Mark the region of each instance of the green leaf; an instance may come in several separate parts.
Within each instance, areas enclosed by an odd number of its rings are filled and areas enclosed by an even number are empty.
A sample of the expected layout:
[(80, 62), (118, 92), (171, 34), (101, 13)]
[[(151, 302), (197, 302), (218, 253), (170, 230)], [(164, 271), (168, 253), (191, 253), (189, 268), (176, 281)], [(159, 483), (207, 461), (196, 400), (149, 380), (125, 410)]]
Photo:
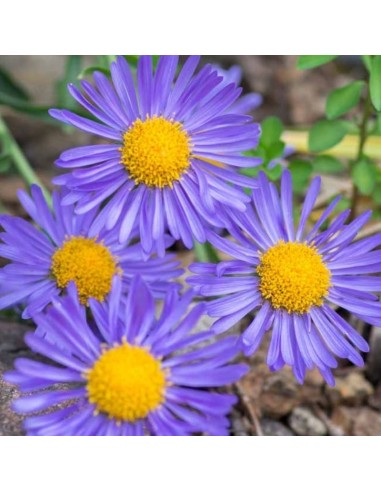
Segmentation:
[(0, 93), (16, 98), (22, 101), (29, 101), (29, 96), (23, 87), (22, 88), (9, 73), (0, 67)]
[(284, 128), (282, 123), (280, 119), (274, 116), (266, 118), (262, 123), (261, 126), (262, 131), (260, 143), (265, 147), (269, 147), (273, 144), (279, 142), (283, 132)]
[(71, 55), (67, 57), (64, 75), (62, 79), (58, 81), (57, 86), (57, 104), (64, 107), (68, 109), (73, 109), (77, 107), (77, 103), (68, 92), (67, 85), (76, 81), (81, 71), (82, 57), (79, 55)]
[(246, 156), (255, 157), (259, 157), (263, 159), (263, 161), (266, 157), (266, 150), (260, 143), (255, 149), (251, 149), (247, 151), (245, 151), (242, 153)]
[(116, 55), (98, 55), (97, 57), (97, 61), (100, 68), (109, 71), (111, 63), (116, 60)]
[(11, 166), (11, 160), (9, 155), (5, 152), (4, 152), (0, 154), (0, 173), (4, 173), (8, 172)]
[(363, 81), (356, 81), (338, 89), (332, 91), (328, 97), (326, 105), (326, 114), (329, 120), (337, 118), (341, 116), (353, 108), (359, 103), (361, 95), (362, 90), (365, 84)]
[(129, 64), (130, 65), (135, 68), (137, 67), (139, 58), (139, 55), (124, 55), (126, 59)]
[(266, 155), (266, 159), (265, 163), (269, 163), (273, 160), (282, 156), (284, 152), (285, 147), (285, 143), (283, 141), (279, 141), (272, 144), (272, 146), (267, 149)]
[(206, 242), (202, 244), (195, 241), (194, 245), (194, 249), (197, 260), (201, 262), (210, 263), (219, 263), (220, 261), (219, 257), (215, 250), (211, 244)]
[(309, 135), (309, 142), (308, 142), (310, 151), (316, 153), (322, 152), (333, 147), (339, 143), (344, 137), (347, 131), (345, 123), (341, 121), (331, 121), (323, 120), (316, 123), (311, 129)]
[(78, 79), (83, 79), (88, 76), (92, 76), (94, 72), (100, 72), (107, 76), (109, 78), (111, 74), (110, 70), (101, 66), (91, 66), (83, 69), (78, 76)]
[(370, 92), (371, 100), (374, 106), (377, 111), (381, 111), (381, 55), (377, 55), (373, 57), (372, 62), (370, 78)]
[(352, 170), (352, 178), (355, 184), (359, 190), (361, 194), (366, 195), (371, 195), (375, 187), (377, 174), (377, 170), (375, 164), (367, 159), (364, 158), (354, 164)]
[(259, 166), (255, 167), (241, 168), (239, 172), (244, 175), (249, 177), (253, 177), (254, 178), (258, 176), (259, 172), (259, 171), (263, 170), (261, 166)]
[(54, 121), (49, 115), (48, 112), (51, 106), (37, 106), (31, 103), (9, 96), (4, 93), (0, 93), (0, 104), (6, 105), (18, 111), (25, 113), (42, 120), (51, 123)]
[(371, 72), (372, 56), (373, 55), (362, 55), (361, 58), (366, 68), (369, 73)]
[[(335, 210), (337, 213), (342, 212), (350, 208), (351, 208), (351, 201), (350, 199), (346, 197), (342, 197), (335, 207)], [(335, 198), (337, 197), (333, 197), (333, 199)]]
[(327, 155), (318, 155), (312, 162), (314, 172), (318, 174), (334, 174), (343, 172), (345, 168), (342, 162), (334, 157)]
[(289, 167), (292, 177), (292, 182), (294, 191), (299, 194), (303, 192), (307, 188), (312, 171), (313, 171), (311, 163), (307, 161), (299, 159), (295, 159), (290, 163)]
[(372, 197), (374, 201), (377, 205), (381, 206), (381, 184), (377, 184), (379, 185), (376, 185), (373, 191), (372, 196)]
[(266, 175), (270, 178), (269, 179), (273, 181), (277, 181), (281, 176), (283, 171), (283, 169), (282, 165), (278, 164), (277, 163), (274, 167), (268, 168), (265, 171)]
[(305, 70), (315, 68), (322, 65), (326, 64), (338, 57), (338, 55), (303, 55), (298, 58), (297, 65), (298, 70)]
[(378, 135), (381, 135), (381, 114), (380, 112), (377, 116), (376, 126), (375, 130)]
[[(262, 170), (267, 171), (267, 165), (275, 159), (280, 157), (284, 154), (285, 143), (280, 139), (283, 133), (284, 127), (281, 121), (276, 117), (268, 117), (263, 121), (261, 126), (262, 128), (261, 138), (259, 144), (256, 149), (245, 153), (245, 155), (260, 157), (263, 161), (263, 165)], [(243, 171), (243, 173), (247, 175), (256, 176), (258, 172), (258, 167), (255, 171), (251, 170), (247, 172)]]
[[(137, 68), (140, 55), (124, 55), (129, 64), (134, 68)], [(152, 55), (152, 64), (154, 69), (156, 68), (160, 57), (160, 55)]]
[[(267, 175), (270, 180), (275, 181), (279, 179), (283, 171), (282, 165), (276, 164), (270, 167), (267, 163), (255, 167), (249, 168), (241, 168), (240, 173), (246, 176), (256, 178), (261, 170)], [(252, 190), (248, 190), (248, 194), (252, 194)]]
[(160, 56), (158, 55), (152, 55), (153, 68), (154, 67), (156, 69)]

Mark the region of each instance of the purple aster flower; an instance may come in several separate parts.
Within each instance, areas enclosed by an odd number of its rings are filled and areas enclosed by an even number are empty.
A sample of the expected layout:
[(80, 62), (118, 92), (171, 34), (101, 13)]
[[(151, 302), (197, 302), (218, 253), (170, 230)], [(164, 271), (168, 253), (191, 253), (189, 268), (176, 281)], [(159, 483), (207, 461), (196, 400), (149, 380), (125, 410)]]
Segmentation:
[[(13, 305), (20, 304), (27, 305), (22, 316), (30, 317), (36, 312), (45, 308), (54, 296), (62, 292), (72, 280), (76, 283), (81, 302), (86, 303), (91, 296), (101, 302), (110, 291), (113, 277), (117, 275), (122, 277), (124, 290), (128, 290), (133, 276), (139, 273), (149, 285), (156, 297), (163, 298), (170, 282), (182, 273), (178, 262), (173, 261), (173, 255), (167, 255), (163, 258), (151, 257), (147, 259), (139, 243), (127, 245), (119, 243), (113, 231), (106, 231), (99, 227), (97, 207), (82, 215), (75, 215), (73, 205), (61, 206), (62, 193), (53, 192), (53, 213), (49, 208), (40, 188), (34, 185), (31, 189), (31, 197), (23, 191), (19, 191), (19, 198), (24, 208), (36, 225), (21, 218), (4, 215), (0, 215), (0, 225), (4, 230), (0, 235), (0, 256), (10, 260), (9, 264), (0, 269), (0, 281), (3, 285), (0, 295), (0, 310)], [(166, 237), (166, 247), (173, 241)]]
[(220, 318), (214, 325), (214, 331), (222, 332), (251, 312), (255, 317), (241, 338), (247, 356), (257, 350), (265, 333), (272, 331), (267, 361), (271, 370), (278, 370), (287, 364), (292, 367), (298, 381), (303, 382), (306, 370), (317, 367), (327, 382), (333, 386), (334, 380), (331, 370), (337, 366), (335, 356), (350, 360), (354, 365), (363, 366), (363, 360), (357, 349), (365, 352), (369, 350), (368, 344), (333, 307), (339, 306), (367, 323), (380, 326), (381, 305), (375, 293), (381, 291), (381, 277), (374, 275), (381, 272), (381, 250), (373, 250), (381, 245), (381, 233), (353, 242), (360, 229), (370, 218), (371, 212), (366, 212), (348, 224), (349, 210), (340, 213), (330, 224), (326, 230), (320, 231), (340, 199), (336, 197), (310, 230), (306, 226), (320, 190), (320, 178), (314, 179), (307, 193), (302, 209), (298, 226), (294, 228), (291, 179), (289, 171), (285, 171), (282, 177), (280, 194), (261, 172), (259, 179), (259, 189), (252, 195), (252, 206), (246, 213), (234, 216), (229, 229), (236, 243), (210, 232), (207, 238), (213, 245), (236, 259), (216, 265), (195, 263), (190, 270), (197, 275), (189, 280), (203, 296), (223, 296), (208, 303), (208, 314)]
[[(26, 335), (26, 342), (33, 351), (52, 360), (54, 365), (22, 358), (15, 360), (15, 371), (6, 373), (5, 380), (18, 386), (22, 392), (29, 393), (14, 401), (13, 409), (22, 414), (45, 412), (41, 415), (27, 417), (23, 424), (30, 435), (188, 435), (196, 433), (206, 433), (212, 435), (224, 435), (228, 433), (229, 422), (226, 416), (237, 399), (234, 395), (213, 392), (208, 389), (233, 383), (247, 372), (247, 365), (227, 363), (239, 352), (238, 337), (232, 336), (209, 344), (211, 332), (191, 333), (206, 307), (201, 303), (188, 312), (192, 290), (180, 298), (175, 290), (169, 288), (160, 318), (156, 319), (154, 300), (146, 284), (137, 276), (133, 281), (126, 301), (122, 299), (120, 279), (116, 276), (111, 294), (106, 302), (89, 301), (93, 319), (87, 321), (85, 307), (80, 304), (73, 283), (69, 287), (67, 296), (55, 301), (46, 314), (39, 314), (36, 318), (39, 329), (47, 333), (47, 340), (31, 333)], [(49, 341), (53, 339), (59, 341), (60, 349)], [(51, 387), (58, 384), (66, 384), (65, 388)], [(64, 405), (62, 409), (53, 408), (58, 404)]]
[[(246, 114), (251, 112), (258, 108), (263, 102), (263, 98), (260, 94), (252, 92), (243, 96), (229, 107), (228, 112), (232, 113), (241, 114)], [(217, 65), (213, 66), (218, 70), (218, 74), (224, 78), (222, 84), (228, 85), (233, 83), (238, 86), (241, 84), (243, 75), (242, 72), (242, 68), (238, 65), (233, 65), (228, 69), (224, 69)]]
[(85, 80), (81, 82), (81, 90), (69, 84), (69, 92), (97, 121), (79, 116), (67, 110), (51, 110), (50, 114), (58, 120), (105, 139), (111, 142), (65, 150), (56, 163), (61, 168), (74, 170), (55, 179), (55, 184), (64, 185), (71, 191), (64, 198), (64, 204), (76, 203), (75, 213), (84, 214), (108, 200), (98, 219), (109, 229), (117, 228), (120, 242), (127, 241), (135, 224), (139, 224), (142, 246), (147, 253), (155, 249), (163, 256), (165, 248), (164, 239), (165, 230), (191, 248), (194, 241), (204, 242), (206, 230), (211, 226), (223, 226), (219, 214), (220, 207), (228, 207), (243, 212), (250, 199), (241, 187), (256, 187), (256, 181), (240, 174), (236, 169), (255, 166), (260, 162), (259, 158), (242, 156), (242, 152), (254, 148), (258, 142), (260, 128), (249, 116), (227, 112), (240, 96), (241, 90), (233, 83), (226, 85), (215, 69), (207, 64), (194, 76), (199, 60), (197, 56), (189, 57), (176, 78), (178, 56), (161, 56), (154, 73), (150, 55), (139, 58), (136, 87), (130, 68), (124, 57), (119, 57), (111, 66), (112, 82), (102, 73), (94, 72), (94, 86)]

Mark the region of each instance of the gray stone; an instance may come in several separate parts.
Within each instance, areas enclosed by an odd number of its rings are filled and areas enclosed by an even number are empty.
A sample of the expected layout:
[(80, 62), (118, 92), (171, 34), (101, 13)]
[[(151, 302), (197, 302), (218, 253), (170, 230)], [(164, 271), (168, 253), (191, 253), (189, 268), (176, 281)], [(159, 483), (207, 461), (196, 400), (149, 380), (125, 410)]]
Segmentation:
[(1, 354), (8, 353), (16, 353), (27, 349), (24, 341), (24, 337), (27, 332), (33, 330), (33, 326), (16, 322), (11, 320), (4, 319), (0, 319), (0, 361), (1, 359)]
[(2, 375), (6, 370), (10, 369), (10, 366), (0, 362), (0, 436), (14, 436), (21, 435), (24, 433), (22, 429), (22, 418), (11, 410), (11, 403), (19, 394), (16, 388), (4, 382)]
[(381, 412), (373, 410), (367, 407), (359, 407), (355, 408), (351, 407), (340, 406), (335, 408), (332, 416), (332, 420), (334, 423), (342, 428), (346, 435), (363, 436), (381, 436)]
[(245, 417), (239, 412), (235, 409), (234, 408), (230, 417), (231, 419), (231, 432), (233, 436), (249, 436), (251, 435), (250, 428), (251, 426), (246, 417)]
[(358, 414), (354, 422), (353, 431), (353, 436), (381, 436), (381, 413), (366, 407), (358, 408)]
[(369, 406), (376, 410), (381, 411), (381, 384), (379, 384), (376, 388), (374, 394), (369, 398), (368, 402)]
[(337, 377), (335, 387), (327, 389), (327, 393), (332, 405), (336, 406), (342, 404), (350, 406), (359, 406), (368, 400), (369, 397), (373, 395), (374, 391), (372, 386), (365, 378), (361, 372), (351, 372), (344, 377)]
[(302, 436), (320, 436), (327, 435), (327, 428), (325, 424), (313, 414), (311, 410), (305, 407), (296, 407), (292, 412), (288, 420), (288, 422), (291, 428), (297, 435)]
[(262, 431), (265, 436), (293, 436), (294, 434), (290, 429), (280, 422), (270, 419), (265, 418), (260, 421)]
[(22, 324), (11, 320), (4, 319), (0, 319), (0, 436), (13, 436), (25, 434), (22, 428), (22, 417), (13, 412), (11, 408), (12, 401), (19, 396), (17, 389), (3, 380), (3, 374), (7, 371), (12, 370), (15, 358), (22, 356), (29, 356), (29, 352), (24, 342), (24, 334), (32, 328), (26, 324)]

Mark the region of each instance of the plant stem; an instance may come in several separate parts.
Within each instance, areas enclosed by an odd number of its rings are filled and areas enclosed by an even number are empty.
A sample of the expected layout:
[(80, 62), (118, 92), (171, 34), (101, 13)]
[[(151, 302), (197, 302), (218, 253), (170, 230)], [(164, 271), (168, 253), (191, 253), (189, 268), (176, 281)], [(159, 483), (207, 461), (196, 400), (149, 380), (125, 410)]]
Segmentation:
[(25, 182), (29, 187), (33, 184), (40, 186), (49, 204), (51, 203), (51, 196), (36, 174), (12, 135), (2, 117), (0, 115), (0, 142), (3, 141), (4, 151), (10, 156), (15, 167)]
[(194, 251), (197, 261), (201, 262), (210, 263), (219, 263), (220, 259), (217, 253), (211, 244), (207, 242), (202, 244), (195, 241), (194, 246)]
[[(362, 158), (364, 151), (366, 141), (368, 137), (367, 128), (368, 121), (371, 114), (371, 106), (370, 91), (368, 86), (367, 90), (367, 94), (364, 106), (364, 110), (362, 119), (359, 130), (360, 130), (359, 143), (357, 155), (355, 160), (352, 164), (352, 166)], [(351, 202), (351, 209), (350, 220), (352, 220), (357, 216), (358, 201), (360, 196), (359, 191), (355, 183), (353, 183)]]

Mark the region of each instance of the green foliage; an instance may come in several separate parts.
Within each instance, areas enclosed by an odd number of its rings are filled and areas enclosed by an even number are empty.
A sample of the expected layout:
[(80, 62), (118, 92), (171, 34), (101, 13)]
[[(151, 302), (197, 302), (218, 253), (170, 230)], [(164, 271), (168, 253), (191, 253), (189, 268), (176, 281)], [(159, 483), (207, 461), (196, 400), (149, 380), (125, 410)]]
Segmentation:
[(82, 62), (82, 56), (76, 55), (71, 55), (67, 57), (65, 67), (63, 78), (57, 83), (56, 92), (57, 100), (57, 105), (72, 110), (77, 108), (77, 104), (76, 102), (69, 93), (67, 89), (67, 85), (76, 81), (81, 70)]
[[(59, 124), (49, 116), (48, 111), (51, 106), (38, 105), (34, 104), (23, 87), (10, 76), (7, 72), (0, 68), (0, 104), (10, 107), (15, 110), (23, 113), (51, 124)], [(66, 66), (63, 78), (57, 85), (57, 101), (56, 106), (60, 106), (71, 109), (75, 106), (75, 101), (68, 95), (66, 85), (77, 78), (79, 71), (78, 67), (79, 57), (75, 56), (69, 56)]]
[(20, 176), (22, 176), (25, 182), (29, 186), (35, 184), (39, 185), (43, 191), (49, 203), (51, 203), (50, 196), (21, 150), (16, 141), (10, 132), (5, 122), (0, 115), (0, 140), (1, 150), (0, 163), (3, 162), (5, 168), (12, 165), (13, 168), (19, 172)]
[(368, 72), (370, 73), (371, 69), (372, 59), (372, 55), (362, 55), (361, 58)]
[(85, 68), (79, 73), (78, 78), (80, 80), (93, 75), (94, 72), (101, 72), (105, 75), (110, 77), (110, 70), (102, 67), (103, 66), (99, 66), (93, 65), (95, 66), (90, 66)]
[[(116, 60), (116, 55), (98, 55), (96, 58), (96, 64), (85, 68), (79, 73), (78, 78), (82, 79), (92, 75), (95, 71), (101, 72), (108, 77), (112, 76), (111, 75), (110, 66), (112, 62)], [(137, 69), (139, 59), (139, 55), (123, 55), (133, 70)], [(153, 65), (155, 69), (156, 66), (159, 59), (159, 55), (152, 55)]]
[(338, 55), (303, 55), (298, 58), (297, 64), (297, 68), (301, 70), (305, 70), (315, 68), (322, 65), (326, 64), (338, 57)]
[(316, 153), (322, 152), (331, 148), (338, 144), (343, 139), (347, 132), (347, 128), (344, 122), (340, 121), (331, 121), (323, 120), (316, 123), (311, 129), (309, 135), (309, 141), (308, 143), (310, 151)]
[(296, 159), (290, 162), (289, 169), (292, 176), (292, 182), (294, 191), (299, 194), (303, 192), (307, 188), (313, 169), (312, 165), (309, 161), (300, 159)]
[(9, 171), (11, 166), (11, 160), (9, 154), (6, 152), (2, 152), (0, 155), (0, 173), (5, 173)]
[[(335, 209), (336, 212), (339, 213), (351, 208), (351, 201), (350, 199), (346, 197), (342, 197), (336, 206)], [(335, 196), (336, 197), (332, 197), (332, 200), (337, 197)]]
[(337, 174), (343, 172), (345, 169), (345, 167), (341, 161), (332, 156), (328, 155), (317, 155), (312, 162), (313, 171), (318, 174)]
[(218, 263), (221, 261), (220, 260), (217, 253), (214, 248), (210, 243), (206, 242), (207, 243), (202, 243), (194, 242), (194, 249), (197, 260), (198, 261), (208, 263)]
[(17, 82), (15, 80), (7, 71), (0, 67), (0, 95), (8, 96), (14, 98), (25, 101), (29, 101), (30, 97), (24, 88)]
[(377, 116), (374, 131), (376, 134), (381, 135), (381, 114), (380, 112)]
[(332, 91), (328, 97), (326, 105), (326, 114), (328, 119), (331, 120), (339, 117), (343, 115), (352, 109), (357, 106), (360, 100), (362, 91), (365, 85), (364, 81), (356, 81), (347, 85), (336, 90)]
[[(19, 83), (15, 81), (7, 72), (0, 68), (0, 104), (8, 106), (17, 111), (21, 112), (50, 124), (58, 125), (59, 123), (48, 115), (48, 111), (51, 106), (60, 107), (74, 111), (79, 114), (83, 112), (67, 91), (67, 84), (76, 82), (80, 78), (90, 74), (96, 70), (100, 70), (110, 74), (108, 67), (114, 56), (108, 55), (102, 55), (97, 57), (100, 66), (88, 67), (81, 71), (83, 63), (83, 56), (77, 55), (71, 55), (67, 57), (64, 72), (56, 87), (56, 101), (50, 106), (36, 105), (30, 99), (27, 93)], [(107, 69), (102, 67), (107, 66)]]
[[(137, 68), (140, 55), (124, 55), (130, 66), (136, 69)], [(159, 55), (152, 55), (152, 59), (153, 67), (156, 68), (159, 59)]]
[(375, 185), (372, 195), (372, 197), (373, 201), (379, 206), (381, 206), (381, 185), (380, 183)]
[[(263, 161), (262, 165), (252, 168), (244, 168), (240, 171), (244, 174), (255, 178), (261, 170), (265, 172), (268, 177), (272, 180), (278, 180), (282, 172), (282, 167), (279, 163), (274, 165), (273, 161), (282, 157), (285, 149), (285, 144), (281, 139), (284, 129), (283, 125), (279, 118), (275, 117), (268, 117), (261, 124), (262, 131), (260, 141), (257, 148), (246, 154), (253, 156), (260, 157)], [(269, 166), (270, 162), (273, 164)]]
[(116, 59), (115, 55), (98, 55), (96, 58), (96, 64), (88, 67), (85, 67), (82, 71), (77, 73), (78, 79), (83, 79), (88, 76), (92, 76), (94, 72), (100, 72), (109, 77), (111, 76), (110, 67), (111, 63)]
[(128, 61), (129, 65), (135, 68), (137, 68), (139, 59), (139, 55), (125, 55), (126, 60)]
[(98, 55), (97, 58), (98, 63), (101, 68), (109, 70), (110, 68), (111, 63), (116, 60), (116, 55)]
[(352, 178), (355, 184), (359, 190), (361, 194), (370, 196), (374, 190), (376, 182), (377, 172), (376, 165), (365, 157), (356, 162), (352, 167)]
[(370, 78), (370, 92), (371, 100), (376, 110), (380, 112), (381, 110), (381, 56), (377, 55), (372, 58)]
[(282, 141), (277, 141), (279, 142), (275, 142), (270, 146), (266, 149), (266, 159), (268, 163), (269, 163), (274, 160), (274, 159), (279, 158), (283, 155), (285, 148), (285, 143)]
[(15, 110), (26, 114), (44, 121), (50, 123), (54, 122), (47, 112), (51, 108), (47, 106), (36, 105), (27, 101), (20, 99), (15, 98), (6, 94), (0, 93), (0, 104), (8, 106)]
[[(310, 151), (318, 154), (327, 151), (341, 142), (347, 133), (358, 135), (358, 146), (357, 153), (359, 157), (354, 161), (349, 163), (350, 176), (360, 195), (371, 196), (375, 204), (381, 206), (381, 170), (364, 153), (368, 136), (372, 134), (381, 135), (381, 55), (362, 55), (361, 59), (369, 74), (369, 79), (354, 81), (331, 92), (326, 101), (326, 120), (319, 121), (310, 129), (308, 145)], [(322, 174), (329, 174), (342, 173), (346, 168), (341, 161), (330, 155), (317, 155), (312, 162), (313, 173)], [(318, 55), (316, 56), (301, 56), (298, 61), (298, 69), (304, 69), (313, 68), (329, 62), (336, 57), (327, 55)], [(367, 98), (362, 109), (361, 122), (356, 117), (352, 120), (337, 120), (359, 105), (363, 93), (367, 93), (378, 114), (374, 114)], [(298, 176), (303, 167), (299, 160), (294, 166), (296, 166), (294, 179), (299, 187), (303, 187), (303, 178)], [(357, 211), (357, 193), (346, 203), (342, 202), (341, 206), (352, 208), (355, 215)], [(302, 170), (307, 174), (307, 169)]]
[(269, 117), (264, 120), (261, 125), (262, 132), (261, 136), (260, 143), (264, 148), (270, 148), (274, 144), (279, 143), (283, 132), (284, 131), (284, 127), (280, 119), (274, 116), (275, 117)]
[(265, 172), (270, 180), (275, 181), (277, 181), (281, 177), (283, 170), (283, 168), (281, 164), (278, 163), (273, 166), (269, 167), (265, 170)]
[(47, 121), (52, 119), (47, 114), (48, 108), (43, 106), (37, 106), (32, 103), (27, 92), (7, 71), (0, 67), (0, 104), (4, 105), (38, 118), (43, 119)]

